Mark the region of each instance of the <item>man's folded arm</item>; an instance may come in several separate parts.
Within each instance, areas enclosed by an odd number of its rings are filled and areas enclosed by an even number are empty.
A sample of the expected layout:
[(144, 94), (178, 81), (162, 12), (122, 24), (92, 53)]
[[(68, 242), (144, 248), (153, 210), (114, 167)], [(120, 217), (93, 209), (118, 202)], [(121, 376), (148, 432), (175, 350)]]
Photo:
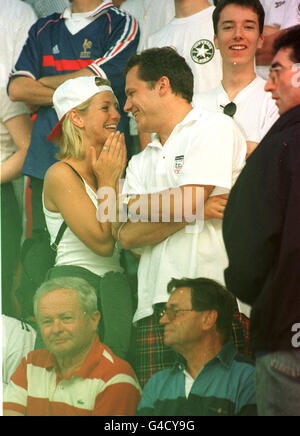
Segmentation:
[(38, 82), (45, 86), (54, 90), (54, 91), (67, 80), (76, 79), (74, 78), (85, 76), (93, 76), (95, 75), (91, 70), (87, 68), (83, 68), (83, 69), (76, 71), (72, 73), (53, 76), (47, 76), (42, 78), (38, 80)]
[(156, 245), (166, 239), (186, 226), (187, 223), (155, 223), (147, 222), (149, 223), (139, 222), (135, 223), (128, 221), (122, 228), (119, 237), (122, 247), (128, 250), (136, 248), (140, 248), (152, 245)]
[(47, 106), (52, 106), (53, 102), (53, 98), (54, 90), (44, 85), (40, 82), (30, 77), (20, 76), (16, 76), (11, 79), (8, 88), (8, 92), (9, 96), (12, 101), (21, 101), (28, 105)]
[(120, 229), (119, 238), (122, 245), (125, 249), (139, 248), (151, 245), (156, 245), (175, 233), (182, 229), (193, 221), (204, 219), (204, 206), (210, 194), (214, 188), (213, 186), (201, 186), (186, 186), (161, 192), (156, 194), (142, 195), (138, 196), (138, 199), (130, 200), (127, 207), (132, 220), (132, 210), (136, 211), (136, 215), (141, 220), (137, 222), (129, 221)]

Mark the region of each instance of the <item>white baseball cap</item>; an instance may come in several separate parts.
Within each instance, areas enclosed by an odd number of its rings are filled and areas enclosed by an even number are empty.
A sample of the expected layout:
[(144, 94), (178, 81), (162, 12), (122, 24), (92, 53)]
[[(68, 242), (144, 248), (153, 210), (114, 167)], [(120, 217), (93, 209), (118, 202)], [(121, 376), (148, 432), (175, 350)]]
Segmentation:
[(84, 76), (68, 80), (58, 87), (53, 96), (53, 100), (54, 108), (57, 114), (59, 121), (53, 129), (47, 139), (47, 141), (53, 141), (61, 134), (62, 130), (61, 124), (65, 117), (70, 111), (86, 101), (98, 93), (105, 91), (109, 91), (113, 93), (113, 91), (111, 87), (107, 85), (96, 85), (100, 77), (90, 76)]

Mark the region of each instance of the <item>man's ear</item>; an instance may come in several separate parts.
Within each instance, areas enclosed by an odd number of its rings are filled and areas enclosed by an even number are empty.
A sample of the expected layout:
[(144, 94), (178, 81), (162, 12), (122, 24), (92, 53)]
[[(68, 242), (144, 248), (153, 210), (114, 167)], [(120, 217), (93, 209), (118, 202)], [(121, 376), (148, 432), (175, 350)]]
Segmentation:
[(259, 37), (258, 43), (257, 45), (257, 49), (261, 49), (263, 47), (264, 41), (264, 37), (262, 33)]
[(72, 123), (76, 126), (80, 128), (83, 128), (84, 126), (84, 121), (83, 119), (76, 109), (72, 109), (69, 113), (69, 117)]
[(204, 330), (209, 330), (215, 326), (218, 316), (218, 314), (216, 310), (206, 310), (208, 311), (204, 311), (203, 316), (202, 322), (202, 326)]
[(94, 324), (95, 325), (95, 329), (97, 329), (99, 323), (101, 318), (101, 315), (99, 311), (94, 311), (91, 316), (91, 320)]
[(170, 82), (168, 77), (164, 76), (162, 76), (158, 81), (156, 85), (160, 95), (162, 96), (165, 95), (170, 88)]
[(216, 49), (219, 49), (218, 39), (217, 35), (214, 35), (214, 42)]

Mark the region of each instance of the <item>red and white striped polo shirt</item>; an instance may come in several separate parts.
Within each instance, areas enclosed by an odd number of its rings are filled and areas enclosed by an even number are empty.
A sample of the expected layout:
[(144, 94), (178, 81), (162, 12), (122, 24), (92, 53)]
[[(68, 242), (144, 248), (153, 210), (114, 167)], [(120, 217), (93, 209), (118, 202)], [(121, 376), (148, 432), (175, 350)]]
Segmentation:
[(4, 393), (3, 409), (15, 411), (28, 416), (134, 416), (140, 399), (141, 390), (133, 371), (129, 364), (116, 356), (104, 345), (97, 338), (84, 363), (80, 370), (65, 379), (60, 375), (54, 356), (47, 350), (37, 350), (28, 354), (27, 358), (23, 358), (18, 368), (12, 377), (11, 381)]

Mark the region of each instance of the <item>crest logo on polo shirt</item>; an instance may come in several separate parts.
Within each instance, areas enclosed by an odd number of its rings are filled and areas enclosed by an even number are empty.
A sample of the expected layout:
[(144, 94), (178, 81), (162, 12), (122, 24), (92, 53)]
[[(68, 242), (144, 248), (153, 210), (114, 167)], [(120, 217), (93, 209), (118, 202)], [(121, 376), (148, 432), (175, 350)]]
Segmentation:
[(213, 59), (215, 52), (215, 48), (212, 42), (208, 40), (204, 39), (197, 41), (193, 46), (190, 53), (191, 55), (192, 60), (196, 63), (201, 64), (205, 64), (209, 62)]
[(174, 168), (174, 173), (178, 175), (181, 171), (183, 167), (184, 163), (184, 157), (182, 154), (181, 156), (177, 156), (175, 157)]
[(278, 1), (276, 2), (275, 3), (275, 7), (276, 9), (280, 7), (286, 3), (286, 1)]
[(90, 49), (92, 48), (93, 44), (93, 43), (86, 38), (84, 41), (83, 46), (84, 51), (80, 53), (80, 58), (83, 59), (89, 59), (91, 57), (91, 53)]

